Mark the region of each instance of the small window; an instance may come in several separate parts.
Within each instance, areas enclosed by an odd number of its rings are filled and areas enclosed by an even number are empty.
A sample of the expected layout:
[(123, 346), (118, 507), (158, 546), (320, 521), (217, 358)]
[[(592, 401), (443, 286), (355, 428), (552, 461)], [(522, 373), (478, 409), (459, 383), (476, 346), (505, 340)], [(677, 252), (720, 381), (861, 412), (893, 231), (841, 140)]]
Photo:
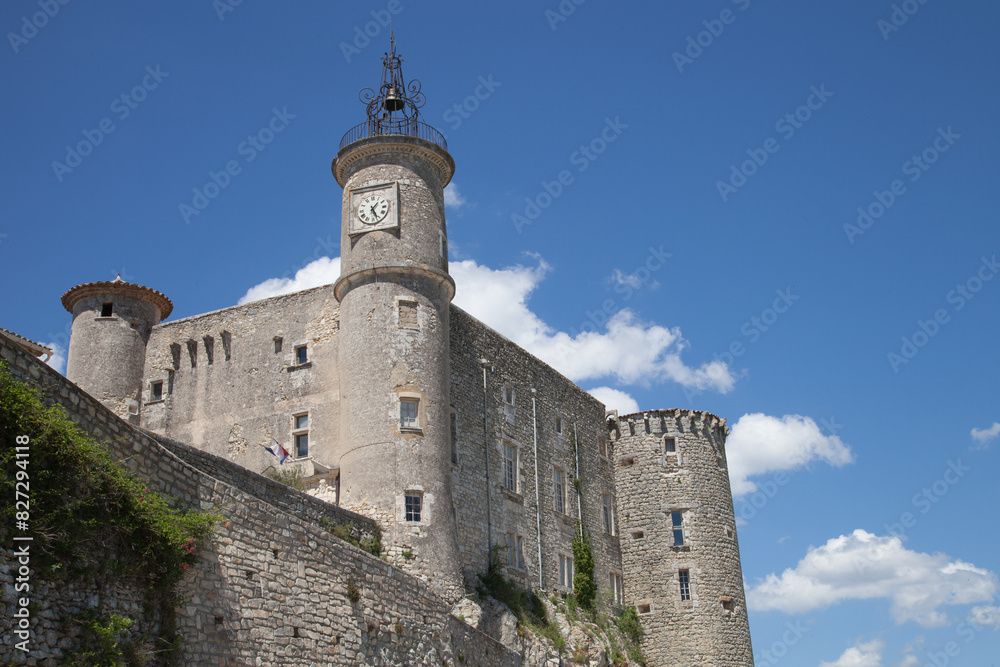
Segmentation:
[(509, 443), (503, 442), (503, 471), (504, 475), (503, 480), (504, 488), (513, 492), (517, 492), (517, 448)]
[(611, 572), (609, 578), (611, 596), (613, 603), (617, 605), (623, 605), (623, 592), (622, 577), (620, 573)]
[(561, 554), (558, 556), (559, 560), (559, 584), (564, 587), (569, 588), (573, 588), (574, 568), (574, 563), (573, 558)]
[(398, 306), (398, 324), (399, 328), (408, 329), (419, 329), (418, 316), (418, 303), (411, 301), (399, 301)]
[(637, 605), (637, 614), (649, 614), (651, 610), (651, 606), (648, 604)]
[(156, 382), (151, 383), (150, 401), (157, 401), (162, 400), (163, 396), (163, 381), (156, 381)]
[(418, 399), (401, 399), (400, 404), (400, 427), (406, 429), (418, 429)]
[(665, 453), (670, 454), (676, 454), (676, 438), (672, 437), (665, 437), (664, 440), (664, 447)]
[(614, 535), (613, 511), (611, 495), (607, 494), (602, 494), (601, 498), (603, 526), (605, 533)]
[(282, 352), (283, 344), (283, 338), (279, 336), (275, 336), (273, 339), (274, 343), (274, 353), (278, 353)]
[(507, 563), (508, 567), (519, 570), (525, 570), (523, 554), (523, 543), (522, 536), (512, 533), (507, 533)]
[(457, 427), (457, 416), (455, 411), (451, 409), (449, 418), (450, 422), (450, 434), (451, 456), (451, 460), (452, 464), (458, 464), (458, 450)]
[(408, 494), (405, 495), (405, 521), (410, 522), (421, 522), (422, 504), (422, 495), (418, 494)]
[(633, 457), (628, 457), (621, 459), (620, 464), (621, 467), (629, 467), (635, 464), (635, 460)]
[(295, 346), (295, 360), (298, 365), (306, 364), (308, 361), (308, 349), (306, 345)]
[(563, 428), (561, 417), (555, 417), (555, 432), (558, 434), (562, 434)]
[(732, 613), (734, 605), (732, 597), (723, 597), (721, 600), (724, 612), (728, 614)]
[(726, 527), (725, 530), (725, 536), (728, 538), (732, 539), (734, 535), (733, 530), (731, 527)]
[(308, 456), (309, 434), (308, 435), (309, 421), (309, 415), (306, 413), (293, 416), (293, 439), (296, 458), (303, 458)]
[(600, 457), (607, 458), (608, 456), (607, 440), (603, 437), (599, 437), (598, 441), (599, 449), (598, 449)]
[(644, 531), (640, 530), (636, 530), (638, 531), (633, 531), (632, 530), (631, 535), (633, 539), (640, 539), (644, 537)]
[(558, 468), (553, 468), (554, 494), (554, 502), (556, 512), (566, 514), (566, 473), (562, 470)]
[(515, 393), (513, 387), (509, 385), (505, 385), (504, 390), (504, 401), (506, 405), (513, 406), (515, 401)]
[(113, 302), (103, 302), (101, 310), (101, 317), (111, 317), (113, 314)]
[(678, 577), (680, 596), (681, 601), (691, 601), (691, 591), (689, 570), (685, 569), (678, 570)]
[(672, 511), (671, 515), (673, 538), (674, 546), (683, 546), (684, 542), (683, 531), (683, 513), (680, 511)]

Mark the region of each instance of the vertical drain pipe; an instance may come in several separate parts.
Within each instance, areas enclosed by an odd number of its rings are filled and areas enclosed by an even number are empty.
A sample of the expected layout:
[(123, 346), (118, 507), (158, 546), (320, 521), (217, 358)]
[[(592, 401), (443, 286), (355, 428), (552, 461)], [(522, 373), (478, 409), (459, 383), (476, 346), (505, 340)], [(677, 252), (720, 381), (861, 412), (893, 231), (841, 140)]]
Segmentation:
[(583, 529), (582, 522), (582, 492), (580, 487), (582, 487), (582, 482), (579, 477), (579, 446), (577, 432), (577, 426), (575, 421), (573, 425), (574, 431), (575, 468), (574, 488), (576, 488), (578, 500), (578, 522), (580, 526), (581, 538)]
[(484, 444), (486, 468), (487, 512), (488, 536), (488, 569), (492, 567), (492, 515), (491, 500), (490, 477), (488, 428), (487, 409), (487, 368), (490, 362), (484, 358), (479, 360), (483, 370), (483, 412)]
[(536, 396), (536, 388), (531, 389), (532, 398), (533, 428), (534, 466), (536, 505), (536, 536), (539, 574), (539, 589), (544, 590), (542, 558), (541, 530), (540, 525), (540, 497), (538, 467), (537, 415)]

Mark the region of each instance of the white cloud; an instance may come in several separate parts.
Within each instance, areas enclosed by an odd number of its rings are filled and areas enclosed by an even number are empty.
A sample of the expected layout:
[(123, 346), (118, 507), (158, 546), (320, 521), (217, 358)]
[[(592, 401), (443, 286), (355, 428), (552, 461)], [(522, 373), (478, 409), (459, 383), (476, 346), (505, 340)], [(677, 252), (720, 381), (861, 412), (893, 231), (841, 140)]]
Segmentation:
[(909, 655), (905, 655), (902, 661), (896, 663), (896, 667), (918, 667), (920, 664), (920, 659), (916, 656), (911, 654)]
[(603, 403), (608, 410), (617, 410), (619, 415), (633, 414), (639, 411), (639, 405), (632, 396), (625, 392), (604, 386), (588, 390), (589, 393)]
[(239, 300), (238, 304), (242, 304), (333, 283), (340, 277), (340, 258), (320, 257), (296, 272), (294, 278), (271, 278), (249, 289), (243, 297)]
[[(622, 383), (648, 385), (654, 382), (674, 381), (686, 387), (715, 390), (724, 393), (732, 389), (735, 379), (726, 364), (717, 360), (691, 368), (681, 360), (681, 353), (687, 346), (679, 328), (668, 328), (641, 321), (630, 309), (623, 309), (611, 316), (601, 332), (590, 322), (590, 330), (574, 335), (553, 329), (527, 307), (531, 294), (550, 270), (550, 266), (537, 256), (535, 267), (515, 266), (495, 270), (468, 260), (450, 263), (450, 271), (457, 284), (455, 304), (520, 345), (576, 382), (610, 377)], [(299, 270), (293, 278), (272, 278), (253, 287), (239, 300), (240, 304), (332, 283), (340, 277), (340, 258), (321, 257)]]
[(608, 280), (613, 285), (626, 287), (632, 290), (637, 290), (641, 288), (648, 282), (649, 288), (654, 289), (660, 286), (658, 281), (650, 280), (650, 272), (644, 266), (630, 274), (626, 274), (617, 268), (613, 270), (612, 274)]
[(985, 447), (988, 442), (1000, 436), (1000, 422), (994, 422), (991, 427), (985, 429), (975, 428), (971, 429), (971, 437), (975, 440), (979, 442), (982, 447)]
[(972, 608), (969, 613), (968, 620), (971, 622), (981, 626), (991, 626), (996, 628), (1000, 628), (1000, 607), (994, 606), (978, 606)]
[(48, 343), (41, 343), (45, 346), (53, 350), (52, 355), (44, 362), (49, 366), (61, 374), (65, 375), (67, 359), (67, 350), (59, 344), (54, 342)]
[(819, 667), (882, 667), (881, 656), (884, 646), (884, 641), (876, 639), (865, 643), (859, 643), (855, 646), (846, 650), (835, 662), (821, 662)]
[(444, 194), (445, 206), (457, 209), (466, 204), (466, 200), (460, 193), (456, 184), (452, 182), (444, 188)]
[(681, 353), (687, 346), (679, 328), (669, 328), (641, 321), (630, 309), (622, 309), (610, 317), (600, 331), (589, 319), (581, 329), (590, 328), (574, 335), (553, 329), (528, 308), (527, 301), (551, 267), (538, 257), (536, 267), (514, 266), (495, 270), (470, 260), (451, 263), (450, 270), (459, 288), (455, 300), (457, 305), (577, 382), (602, 378), (613, 378), (621, 383), (648, 385), (653, 382), (674, 381), (686, 387), (715, 390), (724, 393), (732, 389), (735, 379), (726, 364), (720, 361), (707, 362), (696, 368), (687, 366), (681, 359)]
[(749, 477), (775, 471), (792, 470), (809, 464), (814, 461), (824, 461), (831, 465), (839, 467), (853, 462), (854, 458), (849, 446), (844, 443), (835, 435), (826, 436), (811, 418), (798, 415), (786, 415), (780, 418), (758, 413), (743, 415), (732, 428), (726, 446), (732, 492), (736, 497), (757, 491), (757, 486)]
[(773, 573), (747, 589), (747, 606), (756, 611), (777, 610), (792, 614), (824, 608), (844, 601), (883, 598), (891, 601), (891, 617), (900, 624), (911, 620), (927, 628), (946, 624), (947, 616), (938, 607), (991, 601), (998, 590), (997, 576), (991, 572), (940, 553), (928, 554), (907, 550), (898, 537), (878, 536), (859, 529), (850, 534), (831, 539), (821, 547), (811, 547), (795, 568), (788, 568), (779, 576)]

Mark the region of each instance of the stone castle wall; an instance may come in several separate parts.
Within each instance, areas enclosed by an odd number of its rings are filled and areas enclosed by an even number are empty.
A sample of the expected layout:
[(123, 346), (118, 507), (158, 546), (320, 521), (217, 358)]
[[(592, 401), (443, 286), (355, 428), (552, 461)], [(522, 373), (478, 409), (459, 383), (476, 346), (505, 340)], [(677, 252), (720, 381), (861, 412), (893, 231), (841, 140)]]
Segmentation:
[[(14, 376), (39, 388), (48, 401), (58, 404), (91, 436), (104, 443), (119, 461), (154, 488), (177, 499), (182, 506), (222, 511), (226, 519), (217, 527), (215, 542), (203, 554), (203, 561), (186, 574), (178, 592), (188, 601), (178, 612), (179, 630), (185, 637), (180, 664), (208, 665), (414, 664), (419, 665), (465, 664), (519, 665), (520, 658), (489, 637), (452, 617), (446, 604), (421, 581), (325, 532), (315, 521), (318, 501), (258, 476), (230, 462), (172, 443), (159, 441), (115, 416), (110, 410), (2, 336), (0, 351)], [(37, 664), (54, 664), (57, 649), (73, 649), (73, 639), (50, 630), (73, 605), (87, 604), (92, 592), (86, 585), (65, 587), (35, 585), (30, 594), (40, 606), (32, 620), (31, 656)], [(124, 592), (119, 602), (113, 589), (103, 589), (104, 601), (131, 613), (136, 606), (133, 594)], [(332, 506), (326, 510), (338, 521), (366, 521)], [(13, 659), (11, 636), (3, 636), (0, 661)], [(4, 619), (11, 618), (15, 607), (4, 597)], [(358, 589), (359, 599), (353, 603), (348, 596), (349, 581)]]
[[(535, 512), (541, 518), (543, 589), (562, 593), (572, 589), (559, 585), (559, 555), (573, 557), (572, 540), (581, 509), (583, 525), (591, 538), (597, 582), (602, 592), (609, 588), (610, 572), (621, 573), (618, 536), (604, 531), (601, 502), (602, 493), (610, 497), (614, 508), (614, 478), (610, 460), (600, 454), (602, 440), (607, 446), (604, 405), (538, 359), (460, 309), (453, 306), (451, 336), (452, 406), (456, 414), (457, 438), (457, 462), (452, 465), (461, 559), (468, 580), (486, 568), (489, 525), (495, 544), (505, 544), (508, 532), (522, 537), (524, 569), (508, 568), (506, 572), (525, 587), (539, 588), (538, 547)], [(517, 448), (517, 483), (514, 492), (504, 488), (503, 444)], [(555, 511), (554, 466), (565, 472), (565, 511)], [(536, 504), (535, 463), (531, 388), (536, 390), (539, 500)], [(483, 408), (483, 372), (479, 359), (488, 359), (486, 402), (488, 447), (484, 447)], [(581, 508), (573, 481), (577, 474), (577, 458), (574, 446), (574, 428), (579, 442), (579, 476), (583, 502)], [(487, 519), (487, 448), (489, 457), (490, 523)], [(513, 406), (506, 401), (508, 390), (512, 391)], [(556, 432), (556, 418), (560, 418), (562, 433)]]
[[(747, 667), (753, 663), (735, 521), (724, 446), (728, 431), (723, 420), (708, 413), (690, 410), (661, 410), (620, 417), (613, 431), (616, 485), (618, 489), (626, 604), (636, 605), (645, 633), (642, 647), (651, 664), (708, 664)], [(688, 577), (687, 595), (681, 594), (684, 572)], [(682, 530), (682, 544), (677, 544), (673, 530)], [(673, 512), (679, 512), (680, 525), (675, 525)], [(668, 437), (673, 440), (672, 453), (665, 442)]]
[[(308, 414), (309, 455), (330, 467), (337, 461), (339, 432), (339, 389), (338, 362), (339, 308), (329, 285), (161, 324), (154, 327), (148, 343), (142, 397), (141, 426), (179, 441), (192, 444), (258, 472), (277, 462), (261, 445), (269, 445), (274, 437), (294, 456), (293, 415)], [(152, 401), (151, 382), (162, 382), (162, 400)], [(299, 365), (294, 348), (306, 345), (308, 362)]]

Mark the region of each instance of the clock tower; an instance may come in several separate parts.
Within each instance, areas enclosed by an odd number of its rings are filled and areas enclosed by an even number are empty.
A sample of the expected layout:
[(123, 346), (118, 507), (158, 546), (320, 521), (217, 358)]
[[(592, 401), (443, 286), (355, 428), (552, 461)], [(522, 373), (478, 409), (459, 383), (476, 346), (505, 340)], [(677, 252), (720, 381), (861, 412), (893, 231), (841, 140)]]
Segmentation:
[(340, 387), (340, 469), (341, 505), (377, 519), (383, 530), (383, 549), (392, 562), (427, 580), (451, 602), (464, 594), (454, 513), (450, 448), (450, 304), (456, 289), (448, 270), (444, 191), (455, 169), (443, 135), (419, 119), (419, 109), (425, 101), (419, 80), (404, 80), (393, 37), (390, 52), (384, 55), (382, 81), (378, 89), (362, 89), (360, 97), (367, 106), (367, 120), (346, 132), (331, 169), (342, 189), (341, 275), (333, 290), (340, 305), (339, 365)]

